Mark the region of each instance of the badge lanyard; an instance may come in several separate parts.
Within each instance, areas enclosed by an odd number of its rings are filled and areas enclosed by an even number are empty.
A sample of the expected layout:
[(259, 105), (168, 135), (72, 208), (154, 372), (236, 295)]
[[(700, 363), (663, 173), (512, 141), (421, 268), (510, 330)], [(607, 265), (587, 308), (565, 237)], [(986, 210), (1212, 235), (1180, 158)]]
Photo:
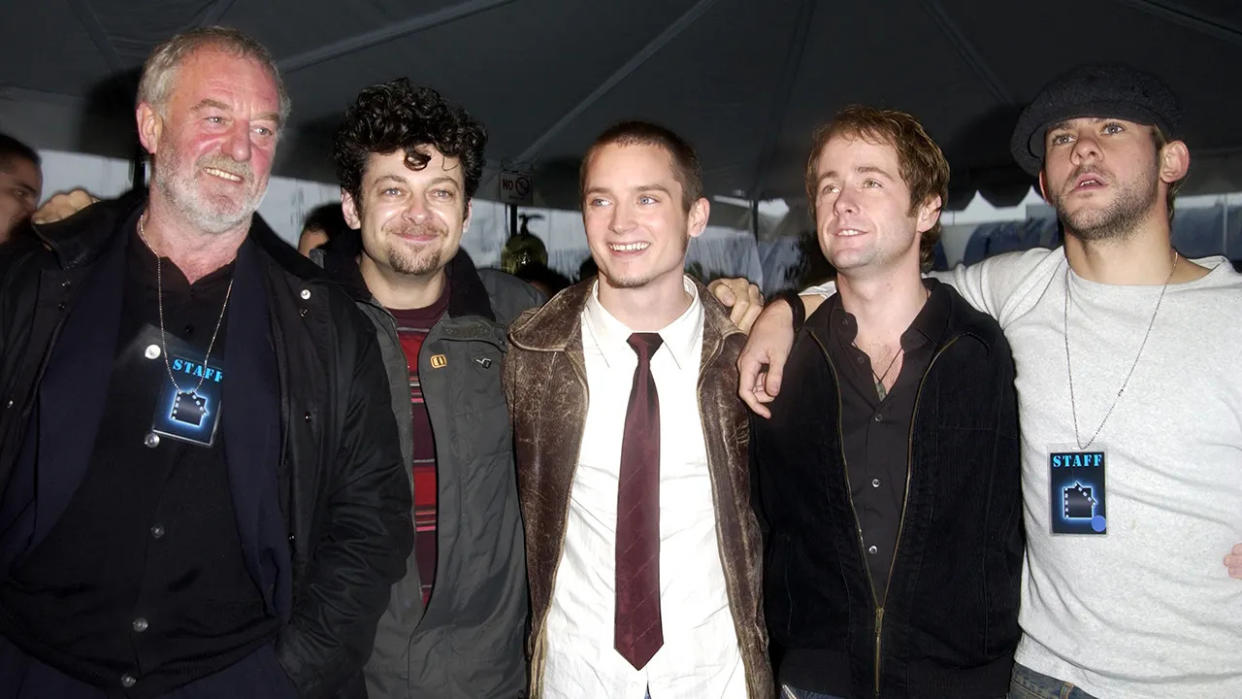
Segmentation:
[(1075, 440), (1075, 445), (1052, 445), (1049, 449), (1050, 501), (1050, 517), (1052, 533), (1102, 535), (1107, 533), (1105, 468), (1107, 460), (1107, 451), (1102, 444), (1091, 448), (1118, 404), (1138, 364), (1151, 333), (1164, 296), (1181, 256), (1174, 250), (1172, 267), (1162, 286), (1147, 328), (1135, 357), (1119, 389), (1099, 425), (1084, 444), (1080, 432), (1072, 370), (1068, 321), (1070, 290), (1068, 264), (1065, 273), (1065, 297), (1063, 315), (1063, 329), (1066, 359), (1066, 365)]
[[(151, 249), (156, 258), (157, 288), (157, 301), (161, 349), (168, 377), (175, 391), (171, 406), (157, 405), (156, 420), (156, 432), (191, 442), (209, 446), (214, 436), (214, 427), (218, 420), (219, 400), (215, 401), (216, 405), (208, 406), (208, 396), (200, 395), (205, 380), (214, 375), (219, 382), (220, 372), (210, 369), (208, 363), (228, 306), (234, 279), (230, 278), (223, 303), (199, 370), (197, 384), (191, 389), (184, 389), (175, 378), (167, 346), (164, 311), (162, 300), (162, 263), (159, 254)], [(140, 238), (149, 249), (144, 230), (145, 213), (138, 220), (137, 231)], [(206, 432), (206, 441), (191, 434), (203, 431), (204, 421), (209, 413), (213, 413), (207, 423), (212, 429)], [(167, 419), (161, 414), (167, 409)]]

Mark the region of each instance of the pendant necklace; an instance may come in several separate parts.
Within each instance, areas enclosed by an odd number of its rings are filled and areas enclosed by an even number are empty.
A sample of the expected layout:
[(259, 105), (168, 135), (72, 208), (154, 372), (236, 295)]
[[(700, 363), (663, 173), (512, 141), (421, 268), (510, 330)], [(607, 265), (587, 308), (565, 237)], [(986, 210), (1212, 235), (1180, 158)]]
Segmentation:
[(1067, 373), (1071, 402), (1071, 409), (1075, 439), (1080, 450), (1086, 450), (1096, 439), (1114, 410), (1136, 368), (1149, 337), (1166, 291), (1177, 266), (1180, 256), (1174, 249), (1172, 267), (1161, 289), (1147, 328), (1135, 358), (1102, 421), (1085, 443), (1081, 440), (1078, 421), (1070, 355), (1068, 324), (1068, 314), (1070, 291), (1069, 278), (1070, 268), (1067, 262), (1065, 277), (1065, 298), (1063, 314), (1063, 331)]
[[(879, 400), (883, 400), (887, 397), (888, 392), (884, 385), (884, 380), (889, 374), (898, 358), (904, 354), (904, 348), (899, 348), (890, 361), (883, 373), (877, 374), (868, 360), (868, 366), (871, 374), (874, 380), (875, 387)], [(857, 351), (863, 352), (855, 343), (851, 342), (851, 344)]]

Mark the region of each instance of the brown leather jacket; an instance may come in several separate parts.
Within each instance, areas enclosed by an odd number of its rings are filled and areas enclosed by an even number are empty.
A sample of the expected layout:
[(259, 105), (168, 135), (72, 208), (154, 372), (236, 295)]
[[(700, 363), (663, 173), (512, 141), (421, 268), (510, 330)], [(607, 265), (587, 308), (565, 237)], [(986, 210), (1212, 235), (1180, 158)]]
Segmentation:
[[(531, 697), (541, 697), (546, 644), (545, 624), (563, 546), (571, 484), (577, 464), (588, 400), (580, 318), (595, 280), (589, 280), (563, 291), (541, 308), (525, 312), (510, 328), (510, 350), (505, 360), (505, 386), (513, 418), (519, 494), (526, 530), (526, 547), (533, 625), (527, 649), (531, 656)], [(704, 308), (703, 346), (698, 384), (700, 409), (716, 510), (716, 525), (728, 596), (745, 670), (749, 697), (773, 697), (775, 689), (767, 654), (767, 633), (763, 618), (761, 590), (762, 548), (758, 524), (750, 503), (747, 412), (736, 394), (737, 379), (736, 360), (745, 338), (730, 321), (724, 309), (702, 285), (698, 292)]]

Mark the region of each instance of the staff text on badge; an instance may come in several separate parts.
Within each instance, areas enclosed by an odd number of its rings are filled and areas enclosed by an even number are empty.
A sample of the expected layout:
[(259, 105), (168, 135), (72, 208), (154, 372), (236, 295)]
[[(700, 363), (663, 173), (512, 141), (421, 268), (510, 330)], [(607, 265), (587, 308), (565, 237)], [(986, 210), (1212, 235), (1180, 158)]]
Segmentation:
[(1105, 471), (1108, 453), (1103, 449), (1088, 451), (1065, 448), (1051, 447), (1049, 451), (1049, 516), (1052, 534), (1103, 535), (1107, 533), (1106, 488)]

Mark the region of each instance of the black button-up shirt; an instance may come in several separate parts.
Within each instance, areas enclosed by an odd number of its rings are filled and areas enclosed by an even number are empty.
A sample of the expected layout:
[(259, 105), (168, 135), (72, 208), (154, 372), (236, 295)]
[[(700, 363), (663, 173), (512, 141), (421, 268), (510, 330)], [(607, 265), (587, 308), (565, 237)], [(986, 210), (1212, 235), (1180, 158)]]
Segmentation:
[(879, 398), (869, 356), (854, 345), (858, 331), (856, 319), (844, 309), (839, 294), (831, 298), (829, 352), (840, 378), (842, 439), (852, 500), (862, 534), (863, 556), (868, 565), (877, 600), (883, 604), (891, 566), (897, 543), (904, 500), (909, 460), (909, 443), (918, 386), (946, 329), (948, 304), (943, 295), (932, 294), (900, 339), (904, 355), (900, 372), (892, 388), (883, 399)]
[[(265, 598), (246, 568), (224, 459), (223, 430), (218, 429), (210, 446), (187, 443), (152, 431), (157, 408), (165, 412), (171, 384), (160, 336), (159, 304), (162, 299), (169, 354), (177, 355), (174, 343), (186, 349), (181, 353), (201, 363), (216, 326), (220, 325), (208, 366), (226, 367), (225, 347), (227, 319), (220, 316), (233, 271), (232, 263), (191, 284), (170, 260), (162, 260), (162, 291), (157, 287), (155, 257), (136, 235), (131, 235), (126, 254), (122, 310), (105, 409), (87, 470), (63, 515), (42, 541), (17, 563), (11, 580), (0, 591), (6, 609), (16, 618), (20, 645), (41, 650), (40, 659), (131, 697), (155, 696), (233, 664), (276, 635), (280, 619), (267, 612)], [(174, 368), (180, 390), (195, 390), (198, 377)]]

